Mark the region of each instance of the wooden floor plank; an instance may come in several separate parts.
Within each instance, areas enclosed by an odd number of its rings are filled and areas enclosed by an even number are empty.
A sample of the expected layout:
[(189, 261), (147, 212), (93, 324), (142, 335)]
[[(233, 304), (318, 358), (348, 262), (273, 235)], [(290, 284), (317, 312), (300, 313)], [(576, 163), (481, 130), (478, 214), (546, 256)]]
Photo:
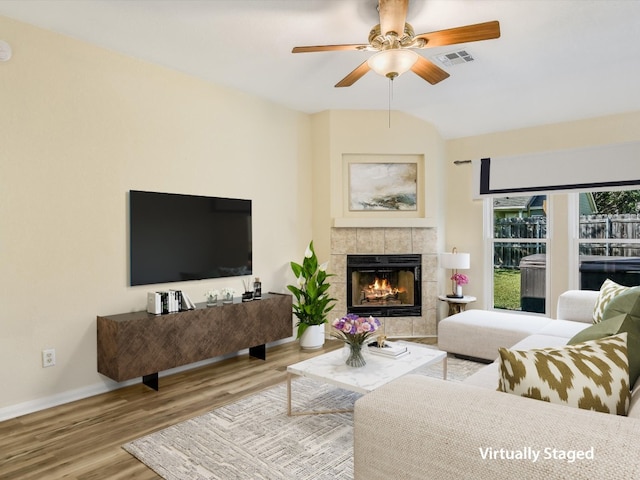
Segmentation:
[[(286, 366), (341, 347), (341, 342), (329, 340), (321, 350), (304, 351), (294, 342), (269, 348), (266, 362), (244, 355), (169, 376), (160, 378), (160, 390), (156, 392), (140, 384), (124, 388), (0, 423), (0, 478), (21, 480), (66, 478), (82, 480), (111, 479), (133, 479), (148, 480), (161, 478), (122, 449), (122, 444), (166, 427), (194, 417), (285, 381)], [(433, 339), (424, 339), (424, 343), (433, 343)]]

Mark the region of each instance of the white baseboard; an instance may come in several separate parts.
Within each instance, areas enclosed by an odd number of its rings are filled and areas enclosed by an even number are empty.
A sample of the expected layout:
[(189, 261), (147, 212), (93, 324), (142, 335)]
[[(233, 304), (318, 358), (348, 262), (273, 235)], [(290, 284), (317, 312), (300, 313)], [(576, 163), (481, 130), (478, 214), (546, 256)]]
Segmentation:
[(57, 406), (111, 391), (139, 382), (135, 380), (130, 380), (125, 382), (109, 385), (102, 383), (96, 384), (78, 389), (68, 391), (34, 400), (29, 401), (6, 407), (0, 409), (0, 422)]
[[(141, 383), (141, 377), (121, 382), (117, 382), (107, 379), (105, 383), (99, 383), (78, 389), (68, 391), (2, 408), (0, 408), (0, 422), (61, 405), (93, 396), (105, 393), (135, 384)], [(233, 357), (248, 353), (248, 348), (241, 351), (179, 367), (165, 371), (159, 373), (159, 377), (163, 377), (211, 364)], [(295, 337), (290, 337), (270, 344), (267, 346), (273, 346), (293, 341)]]

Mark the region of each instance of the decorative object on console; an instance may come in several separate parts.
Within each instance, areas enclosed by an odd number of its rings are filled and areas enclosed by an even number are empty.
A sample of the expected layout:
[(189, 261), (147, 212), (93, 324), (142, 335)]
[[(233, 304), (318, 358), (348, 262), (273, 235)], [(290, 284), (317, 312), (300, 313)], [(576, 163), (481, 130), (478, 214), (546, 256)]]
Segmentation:
[(254, 299), (260, 299), (262, 294), (261, 293), (262, 288), (261, 287), (261, 282), (259, 278), (255, 277), (254, 283), (253, 285), (254, 291), (253, 289), (254, 295)]
[(205, 293), (207, 307), (216, 306), (217, 304), (218, 297), (220, 294), (218, 290), (216, 289), (212, 289), (214, 290), (210, 290)]
[(221, 290), (223, 304), (229, 304), (233, 302), (233, 296), (234, 296), (236, 292), (233, 288), (226, 287)]
[(170, 291), (148, 292), (147, 297), (147, 312), (153, 314), (164, 314), (195, 309), (195, 305), (186, 294), (178, 290), (168, 290)]
[(332, 336), (344, 342), (349, 347), (349, 353), (345, 363), (352, 367), (362, 367), (366, 365), (366, 361), (362, 354), (365, 343), (381, 326), (379, 320), (371, 316), (367, 317), (360, 317), (355, 314), (348, 314), (343, 317), (335, 320), (332, 325), (335, 330), (332, 332)]
[(451, 253), (444, 253), (440, 254), (440, 267), (453, 270), (450, 278), (452, 282), (452, 293), (446, 297), (453, 298), (463, 298), (462, 285), (468, 283), (468, 276), (461, 274), (456, 270), (469, 269), (470, 267), (470, 253), (458, 253), (456, 247), (454, 247)]
[[(324, 344), (324, 325), (327, 321), (326, 316), (333, 308), (336, 300), (327, 293), (330, 286), (326, 279), (333, 274), (326, 273), (328, 262), (319, 265), (312, 240), (306, 250), (302, 265), (295, 262), (290, 262), (291, 268), (297, 279), (297, 285), (287, 285), (288, 290), (293, 294), (296, 300), (293, 304), (293, 311), (298, 319), (297, 328), (297, 336), (301, 341), (301, 347), (306, 349), (319, 348)], [(322, 329), (312, 328), (312, 332), (305, 334), (309, 328), (318, 326)], [(308, 342), (309, 337), (315, 338), (315, 342)], [(322, 330), (322, 338), (317, 332)]]
[(151, 314), (157, 315), (158, 314), (162, 314), (162, 306), (160, 294), (157, 292), (148, 292), (147, 297), (147, 312)]
[(242, 301), (244, 302), (253, 300), (253, 295), (254, 293), (252, 289), (251, 291), (251, 280), (250, 278), (246, 280), (243, 280), (244, 291), (242, 295)]

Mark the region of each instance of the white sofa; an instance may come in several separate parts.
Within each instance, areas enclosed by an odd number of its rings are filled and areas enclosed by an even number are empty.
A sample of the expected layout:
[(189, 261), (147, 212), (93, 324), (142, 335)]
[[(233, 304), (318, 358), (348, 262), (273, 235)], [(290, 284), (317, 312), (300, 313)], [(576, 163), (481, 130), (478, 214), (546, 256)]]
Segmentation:
[[(497, 391), (498, 368), (495, 362), (484, 367), (462, 383), (450, 382), (419, 375), (407, 375), (363, 397), (356, 402), (354, 416), (355, 480), (370, 480), (394, 478), (411, 479), (514, 479), (590, 479), (601, 478), (640, 479), (640, 410), (638, 388), (634, 389), (627, 418), (544, 402)], [(448, 318), (444, 343), (439, 340), (439, 347), (448, 346), (463, 355), (494, 360), (498, 355), (497, 346), (525, 349), (563, 345), (576, 333), (589, 325), (598, 292), (569, 291), (560, 296), (557, 321), (546, 318), (477, 311), (467, 311)], [(447, 338), (457, 332), (465, 336), (461, 339)]]
[[(559, 296), (555, 319), (539, 315), (480, 310), (468, 310), (441, 320), (438, 326), (438, 348), (444, 351), (469, 357), (493, 361), (497, 356), (499, 347), (511, 347), (533, 334), (563, 338), (567, 340), (593, 323), (593, 311), (599, 292), (584, 290), (570, 290)], [(554, 346), (558, 343), (552, 344), (543, 346)]]

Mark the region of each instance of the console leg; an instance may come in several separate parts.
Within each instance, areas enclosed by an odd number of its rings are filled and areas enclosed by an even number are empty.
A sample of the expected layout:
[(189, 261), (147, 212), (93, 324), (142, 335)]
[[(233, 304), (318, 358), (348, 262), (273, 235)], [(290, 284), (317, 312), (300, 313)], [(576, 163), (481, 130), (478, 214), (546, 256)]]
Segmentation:
[(157, 372), (152, 374), (146, 375), (142, 377), (142, 383), (152, 389), (158, 391), (159, 389), (158, 374)]
[(257, 346), (251, 347), (249, 349), (249, 355), (256, 358), (263, 360), (266, 360), (266, 344), (262, 344)]

